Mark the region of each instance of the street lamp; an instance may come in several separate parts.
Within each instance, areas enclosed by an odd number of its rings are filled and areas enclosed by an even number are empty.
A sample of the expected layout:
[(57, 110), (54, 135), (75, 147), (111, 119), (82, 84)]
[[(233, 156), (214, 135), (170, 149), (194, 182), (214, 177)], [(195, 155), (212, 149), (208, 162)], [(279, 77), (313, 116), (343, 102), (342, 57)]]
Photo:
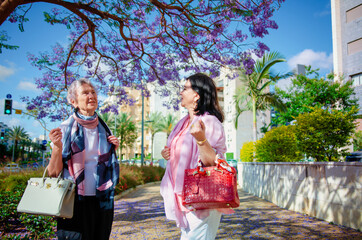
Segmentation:
[(144, 162), (144, 98), (143, 89), (141, 93), (142, 97), (141, 95), (142, 101), (142, 110), (141, 114), (142, 116), (141, 129), (142, 133), (141, 131), (141, 166), (143, 166)]

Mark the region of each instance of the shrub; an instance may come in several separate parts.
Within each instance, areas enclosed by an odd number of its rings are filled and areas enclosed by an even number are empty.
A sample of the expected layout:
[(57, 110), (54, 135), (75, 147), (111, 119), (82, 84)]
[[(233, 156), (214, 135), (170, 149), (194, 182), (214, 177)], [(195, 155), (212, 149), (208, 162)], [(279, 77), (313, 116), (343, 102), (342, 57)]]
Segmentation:
[(258, 162), (292, 162), (299, 161), (302, 157), (300, 151), (298, 151), (296, 138), (295, 131), (295, 126), (289, 126), (281, 126), (273, 129), (266, 133), (264, 137), (257, 142), (256, 147), (256, 158)]
[(358, 151), (358, 150), (362, 149), (362, 131), (357, 131), (354, 136), (353, 139), (353, 145), (354, 151)]
[(240, 151), (240, 161), (245, 162), (253, 162), (255, 147), (255, 145), (253, 141), (249, 142), (244, 143)]
[(20, 219), (22, 223), (26, 228), (29, 233), (30, 231), (30, 239), (49, 239), (54, 238), (56, 237), (55, 232), (56, 222), (52, 217), (46, 216), (40, 216), (25, 214), (21, 214)]
[[(56, 222), (52, 217), (40, 216), (36, 216), (17, 212), (16, 209), (27, 184), (28, 179), (32, 177), (41, 177), (43, 173), (44, 169), (41, 169), (36, 171), (23, 171), (20, 173), (4, 173), (0, 174), (0, 221), (1, 231), (4, 239), (48, 239), (55, 238), (55, 231)], [(165, 171), (166, 170), (160, 167), (146, 166), (141, 167), (120, 164), (120, 182), (116, 188), (115, 194), (118, 194), (123, 191), (148, 182), (159, 181), (163, 176)], [(9, 230), (20, 226), (27, 228), (27, 235), (23, 236), (16, 234), (9, 235)]]
[(7, 173), (0, 176), (1, 181), (0, 188), (0, 203), (1, 207), (0, 214), (0, 221), (1, 231), (4, 233), (8, 233), (14, 228), (21, 226), (24, 226), (30, 234), (22, 237), (14, 234), (8, 236), (4, 239), (50, 239), (51, 237), (55, 237), (54, 229), (56, 222), (50, 217), (29, 215), (27, 214), (21, 214), (17, 212), (17, 206), (26, 187), (28, 179), (32, 177), (41, 177), (44, 169), (42, 169), (35, 171), (23, 171), (20, 173)]
[(118, 194), (123, 191), (127, 190), (127, 189), (136, 187), (138, 185), (143, 184), (142, 178), (142, 174), (139, 167), (132, 165), (126, 165), (120, 164), (119, 168), (120, 170), (119, 179), (119, 183), (116, 187), (115, 195), (116, 194)]
[(165, 169), (161, 167), (146, 166), (142, 166), (141, 169), (143, 177), (143, 182), (146, 183), (151, 182), (160, 181), (163, 175), (164, 175)]
[(2, 238), (0, 239), (5, 240), (31, 240), (28, 234), (27, 234), (24, 236), (19, 235), (15, 234), (10, 234), (8, 235), (2, 236)]
[(23, 188), (19, 187), (20, 188), (15, 188), (10, 191), (0, 191), (0, 226), (1, 232), (7, 232), (12, 229), (13, 226), (18, 222), (18, 218), (19, 214), (17, 211), (17, 206), (20, 200), (24, 190)]
[(309, 157), (316, 159), (316, 161), (338, 161), (342, 157), (347, 155), (347, 149), (342, 149), (350, 144), (350, 140), (355, 130), (355, 124), (354, 122), (358, 109), (353, 107), (350, 111), (343, 112), (338, 110), (332, 110), (316, 108), (311, 108), (314, 110), (310, 113), (300, 114), (296, 119), (296, 135), (298, 142), (298, 148), (305, 153)]
[(115, 194), (118, 194), (128, 189), (136, 187), (137, 185), (141, 185), (145, 183), (157, 181), (161, 180), (164, 174), (165, 171), (166, 170), (160, 167), (148, 166), (144, 166), (140, 167), (135, 165), (127, 165), (121, 164), (120, 167), (120, 176), (119, 183), (116, 187), (115, 192)]
[(12, 191), (12, 189), (16, 188), (20, 188), (25, 189), (28, 179), (34, 177), (42, 177), (44, 171), (43, 167), (35, 171), (31, 170), (26, 170), (22, 171), (19, 173), (2, 173), (0, 176), (0, 191)]

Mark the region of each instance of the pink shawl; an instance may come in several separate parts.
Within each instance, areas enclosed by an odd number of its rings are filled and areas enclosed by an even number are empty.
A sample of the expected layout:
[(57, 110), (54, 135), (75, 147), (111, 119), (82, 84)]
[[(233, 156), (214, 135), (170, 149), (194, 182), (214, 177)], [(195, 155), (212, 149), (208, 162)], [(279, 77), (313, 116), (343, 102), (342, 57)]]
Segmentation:
[[(225, 135), (222, 123), (214, 116), (206, 113), (201, 116), (195, 116), (191, 124), (188, 125), (187, 129), (180, 134), (180, 132), (184, 126), (186, 126), (189, 119), (188, 115), (179, 121), (168, 138), (167, 145), (171, 150), (171, 156), (169, 161), (167, 162), (166, 171), (161, 183), (161, 194), (164, 199), (165, 212), (168, 219), (176, 221), (178, 227), (187, 228), (188, 224), (185, 215), (189, 211), (181, 205), (180, 199), (182, 195), (184, 176), (184, 170), (187, 169), (196, 168), (199, 152), (195, 139), (189, 132), (190, 126), (201, 118), (205, 125), (205, 132), (207, 140), (214, 149), (221, 157), (226, 152)], [(201, 218), (208, 216), (209, 212), (208, 210), (199, 210), (195, 213)], [(230, 209), (222, 209), (218, 210), (224, 213), (233, 213), (234, 211)], [(176, 146), (176, 142), (183, 145)]]

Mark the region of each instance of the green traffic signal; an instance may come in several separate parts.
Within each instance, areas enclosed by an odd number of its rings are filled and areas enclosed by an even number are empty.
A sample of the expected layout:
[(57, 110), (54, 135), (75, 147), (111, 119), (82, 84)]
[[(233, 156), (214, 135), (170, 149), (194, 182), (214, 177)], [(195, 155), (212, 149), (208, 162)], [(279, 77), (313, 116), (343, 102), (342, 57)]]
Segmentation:
[(12, 113), (12, 100), (10, 99), (5, 99), (4, 114), (9, 115), (13, 114)]
[(5, 132), (1, 132), (1, 136), (0, 139), (3, 140), (5, 136)]

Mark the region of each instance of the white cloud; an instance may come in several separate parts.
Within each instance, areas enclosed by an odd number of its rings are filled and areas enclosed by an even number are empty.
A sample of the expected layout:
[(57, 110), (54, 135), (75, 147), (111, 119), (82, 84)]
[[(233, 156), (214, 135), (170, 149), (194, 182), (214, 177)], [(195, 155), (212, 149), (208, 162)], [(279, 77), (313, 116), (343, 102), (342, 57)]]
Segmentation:
[(41, 129), (41, 126), (39, 122), (35, 120), (32, 122), (32, 126), (35, 127), (40, 127)]
[(26, 104), (23, 102), (13, 101), (12, 107), (15, 109), (19, 109), (24, 110), (26, 108)]
[(35, 84), (31, 82), (23, 81), (22, 81), (18, 84), (17, 89), (22, 90), (30, 91), (35, 92), (41, 92), (41, 90), (37, 88)]
[(19, 126), (20, 124), (20, 120), (16, 118), (12, 118), (8, 123), (9, 128), (10, 127)]
[(2, 82), (6, 81), (7, 78), (14, 74), (16, 69), (11, 65), (13, 64), (10, 64), (10, 67), (7, 67), (0, 65), (0, 82)]
[(305, 49), (305, 50), (298, 54), (292, 57), (288, 60), (288, 64), (291, 69), (296, 68), (297, 64), (307, 65), (311, 65), (313, 70), (314, 69), (318, 68), (321, 69), (328, 69), (328, 70), (333, 68), (333, 57), (332, 53), (328, 55), (324, 52), (316, 52), (310, 49)]
[(36, 133), (31, 131), (27, 131), (28, 136), (29, 134), (30, 139), (33, 139), (39, 137)]

